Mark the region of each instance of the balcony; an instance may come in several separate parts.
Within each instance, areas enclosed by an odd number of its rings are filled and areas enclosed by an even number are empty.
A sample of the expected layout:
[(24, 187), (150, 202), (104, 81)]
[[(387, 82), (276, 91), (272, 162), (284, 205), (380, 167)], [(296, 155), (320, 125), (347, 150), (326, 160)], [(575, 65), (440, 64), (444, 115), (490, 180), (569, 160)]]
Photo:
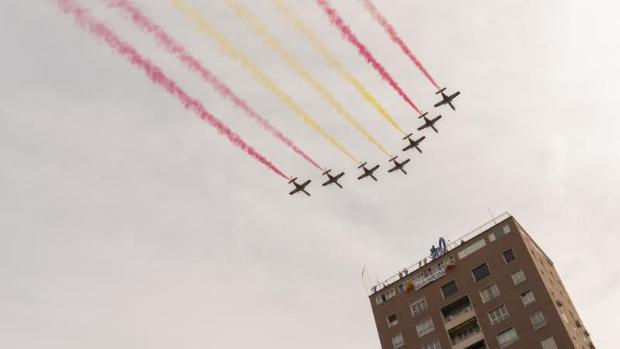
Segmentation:
[(446, 306), (441, 309), (441, 312), (443, 316), (444, 324), (446, 330), (450, 331), (454, 328), (462, 324), (466, 324), (470, 320), (476, 316), (475, 312), (467, 295), (458, 299)]
[(452, 338), (452, 349), (464, 349), (469, 347), (483, 340), (484, 338), (483, 334), (479, 326), (469, 329), (468, 330), (459, 334), (459, 335)]
[(475, 317), (475, 312), (473, 308), (469, 305), (458, 309), (448, 315), (444, 319), (444, 324), (447, 331), (466, 321), (470, 319)]

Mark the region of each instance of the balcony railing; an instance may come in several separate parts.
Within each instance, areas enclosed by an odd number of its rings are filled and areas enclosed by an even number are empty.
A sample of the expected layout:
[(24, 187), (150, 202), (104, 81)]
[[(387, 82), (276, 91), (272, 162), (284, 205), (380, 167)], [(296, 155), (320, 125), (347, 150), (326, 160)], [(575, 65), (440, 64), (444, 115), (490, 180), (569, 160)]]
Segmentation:
[(453, 345), (455, 345), (480, 332), (481, 330), (479, 326), (477, 326), (467, 330), (464, 332), (460, 333), (452, 338)]
[(445, 322), (447, 323), (454, 319), (462, 314), (466, 313), (472, 310), (472, 309), (471, 305), (466, 305), (468, 306), (465, 306), (455, 310), (449, 314), (444, 317), (445, 318)]

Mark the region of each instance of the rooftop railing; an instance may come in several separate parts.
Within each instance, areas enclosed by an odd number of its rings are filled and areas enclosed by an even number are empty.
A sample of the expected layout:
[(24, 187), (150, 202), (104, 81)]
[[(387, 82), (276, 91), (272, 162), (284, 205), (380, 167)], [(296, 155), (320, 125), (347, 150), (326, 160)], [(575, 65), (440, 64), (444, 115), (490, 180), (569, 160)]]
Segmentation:
[[(471, 231), (454, 240), (447, 240), (445, 253), (459, 246), (470, 239), (495, 225), (499, 222), (511, 217), (511, 213), (504, 212)], [(428, 256), (405, 268), (381, 282), (379, 282), (372, 286), (371, 294), (373, 294), (388, 286), (407, 275), (412, 271), (414, 271), (437, 259), (433, 259), (432, 255), (428, 255)]]

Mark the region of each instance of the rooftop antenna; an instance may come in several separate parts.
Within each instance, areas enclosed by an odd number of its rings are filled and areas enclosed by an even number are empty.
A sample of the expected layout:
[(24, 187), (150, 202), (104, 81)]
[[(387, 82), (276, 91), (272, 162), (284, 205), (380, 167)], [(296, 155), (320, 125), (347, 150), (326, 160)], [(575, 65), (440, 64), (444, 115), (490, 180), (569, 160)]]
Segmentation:
[(364, 278), (364, 274), (366, 270), (366, 265), (363, 265), (362, 271), (361, 274), (361, 280), (364, 287), (368, 295), (370, 292), (367, 284)]
[(491, 211), (489, 207), (488, 210), (488, 211), (491, 217), (491, 219), (495, 225), (497, 223), (495, 219), (496, 217)]

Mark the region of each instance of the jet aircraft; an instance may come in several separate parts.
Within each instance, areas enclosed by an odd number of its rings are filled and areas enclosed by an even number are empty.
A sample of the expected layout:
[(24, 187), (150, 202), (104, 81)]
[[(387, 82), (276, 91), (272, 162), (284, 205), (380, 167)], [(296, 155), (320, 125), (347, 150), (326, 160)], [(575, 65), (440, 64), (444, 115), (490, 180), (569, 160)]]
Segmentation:
[(425, 116), (429, 113), (426, 112), (421, 115), (417, 118), (423, 118), (425, 122), (425, 124), (419, 127), (417, 130), (421, 130), (429, 127), (433, 129), (437, 134), (438, 132), (439, 131), (435, 128), (434, 124), (443, 116), (439, 115), (433, 119), (429, 119)]
[(297, 177), (293, 177), (289, 182), (290, 183), (288, 184), (293, 183), (295, 187), (295, 189), (288, 193), (291, 195), (301, 192), (305, 193), (307, 196), (311, 196), (305, 189), (307, 185), (312, 181), (310, 180), (308, 180), (301, 184), (298, 184), (296, 180), (297, 180)]
[(436, 94), (441, 94), (442, 100), (435, 104), (434, 107), (438, 107), (442, 105), (447, 104), (451, 107), (452, 111), (456, 109), (452, 103), (453, 99), (460, 95), (460, 91), (458, 91), (451, 95), (447, 95), (444, 91), (447, 89), (443, 88), (436, 92)]
[(363, 168), (364, 173), (358, 177), (358, 180), (360, 180), (364, 178), (369, 176), (376, 181), (377, 181), (377, 179), (373, 174), (380, 166), (381, 165), (377, 165), (368, 170), (367, 166), (366, 168), (367, 162), (365, 162), (359, 166), (357, 167), (359, 168)]
[(425, 139), (425, 136), (423, 136), (416, 140), (411, 139), (412, 135), (411, 133), (406, 136), (403, 139), (408, 141), (410, 143), (404, 149), (403, 147), (403, 151), (406, 151), (413, 148), (417, 149), (419, 153), (422, 153), (422, 151), (419, 147), (420, 143)]
[(324, 172), (323, 175), (327, 175), (329, 179), (321, 185), (326, 186), (332, 184), (336, 184), (339, 188), (343, 188), (341, 184), (339, 183), (338, 182), (338, 178), (339, 179), (346, 173), (342, 172), (334, 176), (333, 177), (330, 173), (331, 169)]
[(387, 171), (389, 172), (393, 172), (397, 170), (399, 170), (403, 172), (406, 176), (407, 173), (404, 168), (404, 164), (405, 166), (410, 160), (411, 159), (406, 159), (406, 160), (402, 162), (399, 162), (395, 159), (397, 159), (397, 155), (389, 160), (394, 162), (394, 167), (391, 168)]

